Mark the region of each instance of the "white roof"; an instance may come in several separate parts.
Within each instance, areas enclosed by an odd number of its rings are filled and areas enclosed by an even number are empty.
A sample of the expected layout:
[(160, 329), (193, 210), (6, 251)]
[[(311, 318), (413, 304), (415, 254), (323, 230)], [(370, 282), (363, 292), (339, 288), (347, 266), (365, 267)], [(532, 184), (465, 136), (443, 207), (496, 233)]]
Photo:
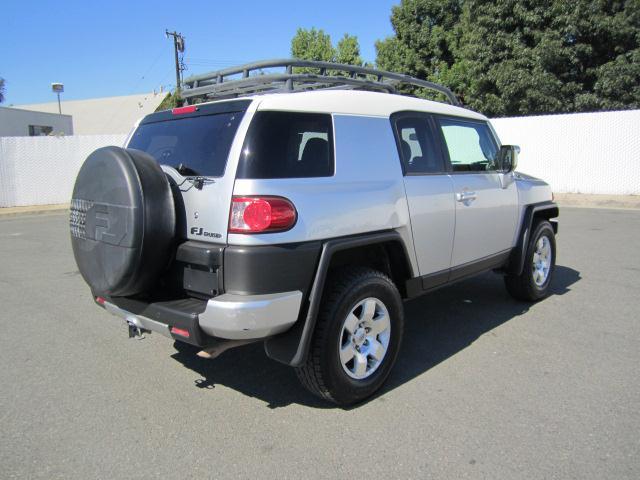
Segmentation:
[(325, 113), (388, 117), (393, 113), (407, 110), (458, 116), (481, 120), (488, 120), (485, 116), (474, 111), (444, 103), (427, 100), (406, 96), (386, 93), (352, 90), (319, 90), (304, 92), (269, 94), (252, 96), (248, 97), (260, 102), (258, 110), (282, 110)]
[[(108, 134), (128, 134), (137, 120), (154, 111), (166, 96), (166, 92), (158, 93), (153, 93), (113, 97), (66, 101), (63, 96), (61, 103), (62, 113), (73, 116), (73, 130), (75, 135)], [(18, 105), (14, 107), (19, 109), (45, 112), (58, 113), (58, 106), (57, 101), (42, 104)]]

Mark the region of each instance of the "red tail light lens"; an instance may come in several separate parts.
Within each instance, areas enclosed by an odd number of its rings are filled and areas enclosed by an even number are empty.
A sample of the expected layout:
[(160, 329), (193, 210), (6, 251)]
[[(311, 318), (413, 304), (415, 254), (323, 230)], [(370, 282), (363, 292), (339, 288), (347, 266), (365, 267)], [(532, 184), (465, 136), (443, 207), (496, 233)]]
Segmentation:
[(271, 232), (288, 230), (295, 224), (297, 217), (297, 213), (293, 204), (287, 199), (279, 197), (260, 196), (262, 197), (233, 197), (232, 201), (229, 224), (229, 233), (252, 233)]

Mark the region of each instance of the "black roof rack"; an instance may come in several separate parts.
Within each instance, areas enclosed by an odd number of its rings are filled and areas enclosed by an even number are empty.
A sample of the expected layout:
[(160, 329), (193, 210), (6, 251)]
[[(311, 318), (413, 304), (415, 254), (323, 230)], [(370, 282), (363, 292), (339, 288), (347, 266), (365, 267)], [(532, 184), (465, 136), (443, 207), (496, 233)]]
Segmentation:
[[(190, 77), (183, 82), (185, 88), (180, 94), (187, 103), (196, 103), (198, 98), (209, 99), (238, 98), (242, 96), (269, 93), (306, 91), (320, 89), (358, 89), (397, 93), (396, 85), (407, 84), (436, 91), (446, 96), (452, 105), (460, 106), (460, 103), (452, 91), (444, 86), (406, 75), (378, 70), (371, 68), (319, 61), (291, 59), (261, 61)], [(270, 73), (265, 69), (285, 68), (284, 73)], [(294, 73), (295, 68), (304, 70)]]

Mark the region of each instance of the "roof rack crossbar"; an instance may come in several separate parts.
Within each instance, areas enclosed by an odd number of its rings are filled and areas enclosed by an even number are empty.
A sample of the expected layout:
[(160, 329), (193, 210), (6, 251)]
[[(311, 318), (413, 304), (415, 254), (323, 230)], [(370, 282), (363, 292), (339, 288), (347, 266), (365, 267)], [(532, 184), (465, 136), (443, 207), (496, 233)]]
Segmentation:
[[(402, 74), (377, 70), (372, 68), (318, 61), (291, 59), (280, 59), (256, 62), (190, 77), (184, 81), (185, 88), (181, 93), (182, 97), (187, 100), (199, 97), (212, 98), (225, 98), (264, 93), (286, 91), (290, 92), (326, 88), (366, 89), (391, 93), (397, 93), (396, 86), (403, 83), (433, 90), (443, 94), (452, 105), (459, 106), (459, 101), (451, 90), (441, 85)], [(294, 73), (294, 68), (311, 68), (319, 71), (311, 73)], [(273, 68), (285, 68), (285, 73), (264, 73), (263, 70)]]

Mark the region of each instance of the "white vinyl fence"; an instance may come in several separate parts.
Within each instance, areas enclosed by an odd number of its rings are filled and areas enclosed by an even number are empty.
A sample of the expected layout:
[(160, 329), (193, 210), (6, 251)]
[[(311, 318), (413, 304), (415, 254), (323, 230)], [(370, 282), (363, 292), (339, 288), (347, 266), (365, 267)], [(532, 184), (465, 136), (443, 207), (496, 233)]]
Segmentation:
[(640, 110), (505, 118), (491, 120), (503, 144), (519, 145), (521, 149), (517, 170), (543, 179), (549, 183), (554, 192), (595, 194), (640, 195)]
[(82, 163), (93, 150), (108, 145), (123, 145), (127, 135), (93, 135), (87, 136), (40, 137), (0, 137), (0, 207), (55, 204), (69, 203), (76, 176)]
[[(555, 192), (601, 194), (640, 195), (640, 110), (495, 119), (492, 122), (503, 143), (521, 145), (518, 171), (542, 178), (549, 182)], [(123, 145), (126, 135), (100, 135), (94, 136), (40, 137), (0, 137), (0, 207), (68, 203), (70, 199), (75, 178), (83, 161), (94, 149), (108, 145)]]

